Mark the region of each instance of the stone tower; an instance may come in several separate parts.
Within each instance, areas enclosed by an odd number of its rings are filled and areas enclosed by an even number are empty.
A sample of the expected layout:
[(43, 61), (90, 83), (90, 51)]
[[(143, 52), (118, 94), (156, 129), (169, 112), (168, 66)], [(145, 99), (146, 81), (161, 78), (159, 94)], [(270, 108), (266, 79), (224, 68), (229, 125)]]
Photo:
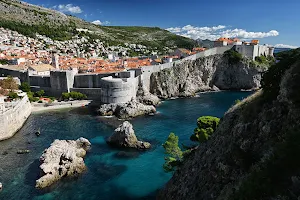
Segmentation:
[(52, 56), (52, 66), (56, 68), (58, 71), (59, 69), (59, 56), (55, 53), (53, 51)]

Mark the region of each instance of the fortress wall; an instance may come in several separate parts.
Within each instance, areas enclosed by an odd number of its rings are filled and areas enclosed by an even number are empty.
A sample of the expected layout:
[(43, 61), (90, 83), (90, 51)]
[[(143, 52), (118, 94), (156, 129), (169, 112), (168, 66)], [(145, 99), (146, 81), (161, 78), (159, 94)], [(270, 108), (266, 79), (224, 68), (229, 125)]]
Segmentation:
[(101, 86), (101, 78), (109, 76), (114, 76), (115, 73), (110, 73), (108, 74), (81, 74), (75, 75), (74, 80), (74, 88), (100, 88)]
[(74, 72), (72, 71), (52, 71), (51, 70), (50, 75), (51, 94), (51, 95), (56, 96), (61, 96), (61, 93), (66, 92), (70, 92), (70, 88), (73, 88), (74, 82)]
[(26, 71), (21, 71), (13, 70), (2, 68), (0, 66), (0, 77), (4, 77), (8, 76), (17, 77), (19, 78), (21, 82), (29, 82), (28, 72)]
[(3, 113), (0, 113), (0, 141), (3, 140), (10, 138), (21, 128), (31, 113), (31, 105), (27, 96), (26, 94), (13, 108), (12, 108), (8, 110)]
[(79, 92), (83, 94), (87, 95), (88, 99), (91, 100), (99, 100), (101, 99), (102, 89), (100, 88), (71, 88), (70, 90), (72, 91)]
[(47, 87), (51, 87), (50, 80), (50, 76), (29, 76), (29, 82), (31, 86)]

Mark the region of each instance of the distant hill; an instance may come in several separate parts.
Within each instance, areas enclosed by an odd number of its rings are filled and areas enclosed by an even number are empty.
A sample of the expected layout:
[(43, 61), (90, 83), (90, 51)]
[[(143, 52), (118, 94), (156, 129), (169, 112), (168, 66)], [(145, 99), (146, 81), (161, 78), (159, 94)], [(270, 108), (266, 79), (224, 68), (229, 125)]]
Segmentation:
[[(36, 33), (47, 36), (54, 40), (67, 40), (72, 38), (72, 36), (80, 34), (89, 36), (93, 39), (100, 39), (106, 42), (110, 45), (122, 45), (125, 43), (146, 45), (144, 46), (160, 49), (164, 47), (175, 48), (175, 47), (184, 48), (188, 48), (190, 49), (197, 45), (197, 42), (191, 39), (176, 35), (168, 31), (155, 27), (138, 27), (102, 26), (96, 25), (73, 16), (67, 15), (57, 11), (26, 3), (15, 0), (0, 0), (0, 27), (2, 27), (14, 30), (24, 35), (34, 37)], [(78, 31), (78, 29), (86, 29), (89, 31)]]
[(275, 48), (274, 51), (275, 54), (280, 52), (292, 50), (289, 48)]
[(203, 47), (210, 48), (214, 47), (214, 41), (208, 40), (209, 39), (204, 40), (198, 39), (196, 40), (199, 45), (199, 46)]

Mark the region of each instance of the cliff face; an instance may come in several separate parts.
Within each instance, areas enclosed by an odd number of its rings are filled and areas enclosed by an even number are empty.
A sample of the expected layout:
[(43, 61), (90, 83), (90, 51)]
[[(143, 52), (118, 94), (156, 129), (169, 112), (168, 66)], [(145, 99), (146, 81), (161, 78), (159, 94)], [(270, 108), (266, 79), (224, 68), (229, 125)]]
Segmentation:
[(300, 78), (300, 61), (285, 72), (280, 70), (274, 71), (276, 75), (284, 74), (278, 83), (278, 88), (274, 87), (274, 83), (269, 85), (277, 91), (275, 96), (272, 92), (273, 98), (265, 91), (259, 91), (240, 103), (234, 106), (225, 114), (212, 138), (206, 143), (200, 145), (196, 151), (189, 157), (174, 175), (163, 190), (158, 194), (158, 199), (206, 199), (204, 200), (214, 199), (299, 199), (300, 193), (299, 163), (297, 156), (300, 151), (300, 96), (298, 93), (300, 86), (298, 79)]
[(166, 69), (152, 74), (150, 80), (150, 92), (162, 98), (167, 98), (179, 96), (192, 96), (195, 92), (202, 91), (219, 90), (217, 89), (226, 90), (239, 90), (243, 89), (248, 90), (255, 89), (260, 87), (261, 73), (266, 69), (261, 66), (257, 66), (249, 60), (245, 59), (235, 64), (230, 64), (227, 58), (222, 55), (215, 55), (197, 59), (194, 61), (187, 61), (180, 65), (174, 67), (170, 69)]

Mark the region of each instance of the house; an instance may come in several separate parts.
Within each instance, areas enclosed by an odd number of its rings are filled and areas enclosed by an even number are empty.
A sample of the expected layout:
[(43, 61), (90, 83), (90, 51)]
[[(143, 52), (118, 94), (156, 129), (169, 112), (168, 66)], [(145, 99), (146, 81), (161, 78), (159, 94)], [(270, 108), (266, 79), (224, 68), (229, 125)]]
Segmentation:
[(184, 58), (189, 56), (191, 52), (190, 50), (182, 48), (179, 48), (177, 49), (172, 53), (169, 55), (174, 56), (178, 56), (180, 58)]
[(41, 75), (48, 76), (50, 75), (50, 71), (52, 71), (56, 69), (52, 66), (48, 64), (41, 64), (39, 65), (32, 65), (28, 67), (28, 71), (29, 75)]

